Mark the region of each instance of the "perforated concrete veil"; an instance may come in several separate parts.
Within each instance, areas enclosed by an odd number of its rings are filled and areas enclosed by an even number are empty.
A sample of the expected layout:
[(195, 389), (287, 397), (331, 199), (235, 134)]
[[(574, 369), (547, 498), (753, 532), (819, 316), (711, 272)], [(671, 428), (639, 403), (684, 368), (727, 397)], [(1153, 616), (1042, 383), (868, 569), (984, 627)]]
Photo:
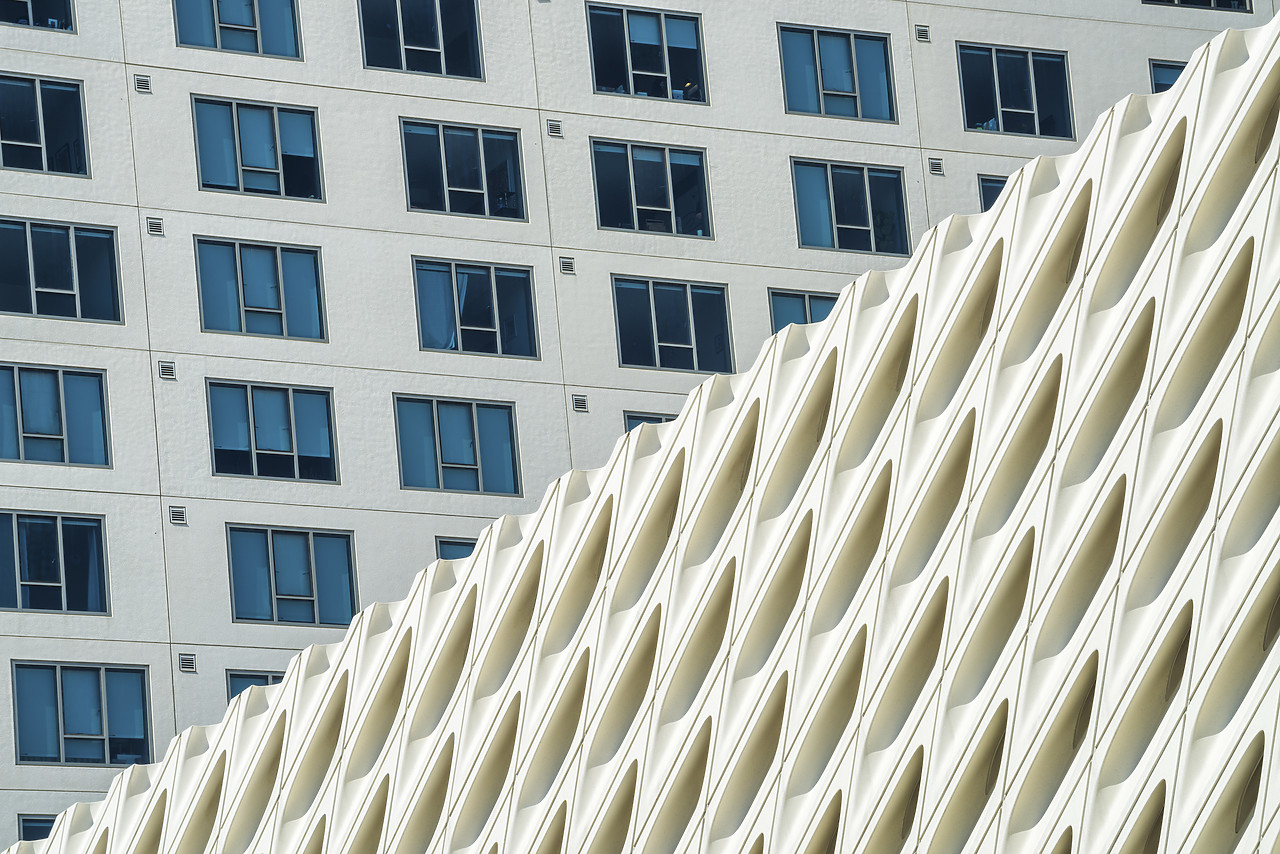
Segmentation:
[(418, 577), (407, 600), (363, 610), (343, 642), (302, 652), (281, 685), (242, 693), (220, 724), (184, 731), (159, 763), (124, 770), (103, 801), (63, 812), (48, 843), (21, 843), (10, 852), (395, 852), (1055, 852), (1280, 852), (1276, 758), (1280, 616), (1280, 223), (1275, 130), (1280, 92), (1280, 23), (1222, 35), (1198, 53), (1169, 94), (1126, 99), (1102, 117), (1074, 156), (1029, 163), (987, 215), (951, 219), (927, 235), (904, 269), (860, 278), (824, 324), (784, 329), (745, 374), (706, 380), (674, 423), (629, 432), (604, 468), (560, 477), (534, 515), (495, 521), (469, 560), (436, 562)]

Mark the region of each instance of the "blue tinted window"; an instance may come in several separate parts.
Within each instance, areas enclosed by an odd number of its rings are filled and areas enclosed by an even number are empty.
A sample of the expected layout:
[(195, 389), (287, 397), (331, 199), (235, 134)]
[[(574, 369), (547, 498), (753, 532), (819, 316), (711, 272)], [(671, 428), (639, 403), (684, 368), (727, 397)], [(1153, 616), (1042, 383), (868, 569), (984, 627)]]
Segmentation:
[(0, 219), (0, 311), (46, 317), (114, 321), (120, 320), (115, 233), (105, 229)]
[(420, 260), (415, 262), (420, 338), (422, 348), (533, 357), (537, 355), (533, 299), (529, 270), (457, 263), (445, 261)]
[(1152, 92), (1158, 93), (1169, 90), (1178, 79), (1185, 67), (1185, 63), (1165, 61), (1150, 60), (1149, 65), (1150, 69)]
[(359, 0), (366, 66), (477, 79), (481, 77), (481, 51), (475, 0)]
[(232, 586), (233, 616), (238, 620), (334, 625), (345, 625), (350, 622), (356, 603), (349, 533), (242, 527), (229, 528), (229, 558)]
[(185, 0), (174, 0), (179, 44), (242, 52), (291, 57), (299, 57), (295, 14), (292, 0)]
[(0, 7), (0, 23), (4, 23), (68, 31), (74, 27), (70, 0), (6, 0)]
[(614, 289), (620, 360), (624, 366), (672, 368), (682, 370), (728, 372), (732, 370), (732, 362), (725, 288), (721, 286), (633, 279), (615, 278)]
[(0, 459), (70, 463), (80, 465), (106, 465), (108, 460), (106, 413), (102, 374), (51, 368), (0, 366)]
[(993, 207), (1003, 190), (1007, 181), (1007, 177), (1002, 176), (978, 175), (979, 185), (981, 210), (985, 211)]
[(710, 237), (712, 233), (703, 151), (669, 148), (618, 142), (593, 141), (592, 145), (599, 227), (669, 233), (689, 236)]
[(624, 420), (625, 430), (629, 431), (642, 424), (654, 424), (665, 423), (673, 420), (675, 416), (671, 415), (649, 413), (631, 412), (624, 412)]
[(837, 300), (837, 296), (832, 294), (771, 290), (769, 294), (772, 325), (772, 331), (776, 333), (789, 324), (802, 324), (820, 322), (829, 315)]
[(706, 102), (706, 85), (703, 66), (699, 18), (694, 16), (595, 5), (587, 7), (595, 92), (611, 94), (626, 94), (683, 101)]
[(46, 839), (50, 834), (56, 818), (55, 816), (19, 816), (19, 841), (34, 841)]
[(901, 171), (892, 168), (804, 161), (792, 161), (800, 246), (834, 248), (851, 251), (885, 254), (908, 254), (909, 236)]
[(209, 398), (214, 473), (331, 482), (337, 480), (336, 456), (333, 441), (329, 391), (227, 383), (209, 383)]
[(889, 52), (888, 36), (785, 26), (780, 29), (780, 40), (785, 101), (788, 111), (890, 121), (896, 119)]
[(102, 520), (80, 517), (0, 512), (0, 608), (11, 608), (89, 613), (106, 613), (106, 599)]
[(958, 58), (966, 129), (1065, 138), (1074, 135), (1065, 54), (1052, 52), (962, 44), (958, 44)]
[(42, 664), (14, 665), (14, 689), (19, 762), (125, 765), (150, 762), (146, 675), (143, 669), (130, 667)]
[(402, 128), (409, 207), (414, 209), (492, 217), (523, 219), (525, 215), (518, 133), (514, 131), (454, 126), (405, 121)]
[(321, 340), (325, 333), (317, 250), (203, 239), (198, 239), (196, 245), (202, 323), (205, 330)]
[(86, 176), (88, 167), (83, 124), (80, 84), (11, 76), (0, 76), (0, 167)]
[(194, 108), (200, 185), (202, 189), (221, 190), (304, 199), (321, 199), (322, 193), (314, 114), (313, 110), (201, 99), (195, 99)]
[(469, 557), (472, 553), (476, 544), (476, 540), (451, 538), (450, 539), (436, 538), (437, 556), (441, 559), (454, 560)]
[(227, 671), (228, 701), (232, 700), (242, 692), (253, 686), (264, 686), (277, 684), (283, 679), (283, 674), (278, 672)]
[(403, 487), (506, 494), (518, 494), (520, 490), (518, 452), (516, 447), (513, 409), (510, 405), (479, 402), (400, 397), (395, 400)]

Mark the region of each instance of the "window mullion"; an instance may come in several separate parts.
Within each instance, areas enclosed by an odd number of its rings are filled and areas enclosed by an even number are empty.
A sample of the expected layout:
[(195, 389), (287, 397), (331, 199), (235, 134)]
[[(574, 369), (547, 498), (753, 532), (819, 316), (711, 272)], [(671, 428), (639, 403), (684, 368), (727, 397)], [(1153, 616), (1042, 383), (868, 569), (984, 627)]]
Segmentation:
[(626, 69), (626, 76), (627, 94), (635, 94), (635, 85), (633, 75), (633, 68), (631, 58), (631, 45), (629, 19), (629, 13), (625, 10), (621, 10), (621, 14), (624, 30), (624, 48), (623, 53)]
[(655, 302), (654, 281), (647, 279), (646, 284), (649, 300), (649, 317), (651, 328), (652, 339), (654, 343), (653, 355), (655, 367), (662, 367), (661, 362), (661, 347), (656, 320), (657, 311)]
[(99, 679), (99, 696), (101, 717), (100, 724), (104, 764), (112, 765), (109, 741), (109, 707), (105, 679), (106, 667), (96, 668)]
[(443, 26), (442, 14), (440, 8), (440, 0), (429, 0), (432, 4), (436, 22), (436, 38), (437, 40), (435, 49), (440, 53), (441, 73), (448, 76), (448, 70), (445, 62), (444, 49), (445, 36)]
[(445, 204), (446, 211), (452, 212), (451, 186), (449, 181), (448, 166), (447, 162), (445, 138), (446, 126), (442, 123), (436, 125), (438, 141), (438, 155), (440, 160), (441, 168), (442, 182), (444, 186)]
[(246, 400), (246, 410), (248, 414), (248, 422), (247, 427), (249, 435), (248, 439), (253, 476), (258, 476), (257, 468), (257, 461), (258, 449), (256, 443), (256, 414), (254, 410), (254, 397), (252, 393), (254, 385), (245, 384), (244, 389)]
[(672, 95), (670, 80), (670, 73), (668, 57), (665, 27), (666, 21), (666, 15), (663, 13), (659, 13), (659, 51), (663, 64), (663, 74), (667, 82), (668, 98)]
[(478, 413), (477, 406), (474, 402), (470, 402), (471, 426), (475, 464), (477, 475), (477, 486), (480, 493), (487, 492), (484, 488), (483, 466), (478, 427)]
[(434, 439), (436, 447), (437, 482), (442, 490), (444, 489), (443, 464), (443, 442), (441, 432), (439, 414), (438, 410), (439, 402), (437, 399), (432, 399), (431, 404), (434, 433)]
[(870, 184), (869, 177), (869, 167), (865, 166), (862, 169), (862, 181), (864, 192), (864, 197), (868, 219), (868, 225), (873, 253), (879, 251), (875, 234), (872, 201), (869, 188)]
[(234, 142), (234, 148), (236, 156), (237, 172), (238, 192), (244, 192), (243, 172), (244, 168), (241, 150), (241, 138), (239, 130), (239, 106), (238, 102), (228, 102), (231, 108)]
[(56, 371), (57, 383), (57, 401), (59, 405), (61, 420), (59, 437), (62, 444), (62, 461), (65, 462), (69, 461), (68, 455), (67, 422), (66, 399), (64, 391), (63, 370), (60, 369)]
[(44, 116), (42, 100), (42, 80), (38, 79), (33, 81), (36, 101), (36, 122), (42, 159), (42, 171), (49, 171), (49, 155), (45, 141)]
[(19, 445), (19, 460), (27, 460), (25, 443), (26, 435), (21, 389), (21, 368), (15, 364), (12, 368), (15, 416)]
[(808, 30), (815, 60), (815, 82), (819, 100), (820, 114), (827, 115), (825, 83), (822, 73), (821, 62), (820, 43), (818, 37), (818, 30), (816, 28)]
[(489, 210), (490, 200), (487, 185), (487, 172), (485, 159), (484, 130), (480, 128), (476, 128), (476, 137), (480, 166), (480, 174), (486, 214), (488, 216), (494, 216)]
[(218, 50), (223, 49), (221, 35), (223, 25), (221, 20), (219, 4), (216, 0), (209, 0), (212, 6), (215, 22), (215, 39)]
[(271, 602), (272, 622), (279, 622), (277, 602), (277, 594), (275, 578), (274, 528), (265, 528), (268, 562), (268, 578)]
[(67, 608), (67, 581), (65, 569), (66, 565), (63, 532), (63, 516), (55, 515), (57, 549), (61, 610), (65, 612)]
[(498, 301), (498, 294), (496, 288), (496, 280), (497, 268), (491, 266), (486, 268), (488, 275), (488, 288), (490, 292), (491, 304), (493, 308), (493, 329), (499, 354), (506, 355), (503, 348), (502, 337), (500, 328), (501, 320), (501, 308)]
[(279, 113), (278, 109), (274, 107), (270, 107), (272, 119), (273, 141), (273, 145), (275, 149), (275, 159), (276, 163), (275, 170), (279, 183), (279, 191), (278, 195), (285, 196), (285, 190), (283, 172), (283, 157), (281, 141), (282, 137), (279, 127), (278, 115)]
[(54, 666), (56, 704), (59, 753), (59, 763), (65, 762), (65, 742), (64, 713), (63, 682), (61, 678), (63, 668), (60, 664)]
[(462, 344), (462, 322), (461, 318), (462, 304), (457, 268), (457, 263), (449, 262), (450, 275), (452, 286), (452, 297), (455, 309), (454, 314), (457, 351), (464, 352)]
[(828, 197), (829, 214), (832, 227), (832, 235), (833, 243), (831, 248), (839, 248), (839, 225), (836, 211), (832, 165), (828, 163), (823, 164), (826, 175), (826, 186)]
[(396, 10), (396, 22), (398, 30), (398, 44), (401, 60), (401, 71), (408, 68), (406, 48), (405, 19), (403, 5), (403, 0), (395, 0)]
[(76, 305), (76, 316), (78, 320), (82, 315), (81, 298), (82, 300), (81, 285), (78, 270), (78, 262), (76, 240), (76, 235), (77, 229), (68, 225), (68, 232), (70, 252), (70, 262), (72, 279)]
[(1031, 103), (1034, 125), (1037, 137), (1041, 133), (1040, 122), (1040, 117), (1038, 107), (1038, 101), (1036, 95), (1036, 81), (1034, 67), (1034, 55), (1031, 51), (1027, 51), (1027, 61), (1028, 75), (1030, 82), (1030, 87)]
[(287, 411), (289, 420), (290, 446), (295, 476), (297, 479), (301, 479), (300, 464), (297, 439), (296, 422), (297, 422), (294, 411), (294, 389), (290, 388), (286, 390), (288, 407)]
[(239, 311), (240, 331), (247, 332), (247, 313), (246, 308), (247, 300), (245, 287), (242, 254), (243, 245), (237, 241), (234, 245), (234, 251), (236, 267), (238, 307)]
[(316, 575), (314, 540), (314, 531), (306, 531), (307, 545), (308, 569), (312, 594), (311, 598), (313, 619), (313, 624), (319, 625), (318, 585)]
[(855, 99), (857, 107), (857, 117), (862, 119), (862, 112), (863, 102), (860, 81), (858, 77), (858, 72), (857, 49), (858, 44), (854, 33), (848, 33), (844, 35), (848, 42), (851, 60), (851, 66), (852, 94)]
[(35, 253), (33, 239), (33, 222), (25, 222), (25, 228), (29, 277), (29, 287), (31, 295), (32, 316), (39, 316), (37, 304), (37, 289), (35, 269)]
[(686, 305), (685, 309), (687, 322), (689, 323), (691, 348), (695, 370), (701, 370), (698, 358), (698, 353), (696, 333), (696, 328), (693, 321), (692, 300), (692, 288), (688, 283), (684, 283), (682, 287), (684, 292)]
[(18, 527), (17, 523), (18, 513), (10, 513), (10, 522), (11, 550), (8, 555), (11, 560), (11, 565), (13, 569), (13, 574), (9, 580), (15, 595), (15, 604), (21, 611), (21, 571), (19, 563), (18, 544)]
[(997, 130), (1004, 133), (1003, 108), (1001, 97), (1001, 83), (999, 71), (999, 67), (996, 56), (997, 52), (995, 48), (988, 48), (989, 55), (992, 65), (996, 105)]
[(280, 307), (279, 312), (281, 317), (282, 337), (288, 337), (287, 319), (286, 290), (284, 284), (284, 279), (281, 247), (277, 244), (273, 249), (277, 278), (277, 294)]
[(637, 188), (638, 184), (635, 172), (635, 163), (633, 147), (629, 142), (626, 146), (631, 186), (631, 198), (633, 210), (634, 224), (637, 231), (641, 230)]
[(680, 233), (676, 226), (674, 211), (674, 188), (671, 174), (670, 149), (664, 147), (661, 150), (663, 154), (667, 193), (667, 204), (666, 208), (672, 215), (672, 234), (678, 234)]

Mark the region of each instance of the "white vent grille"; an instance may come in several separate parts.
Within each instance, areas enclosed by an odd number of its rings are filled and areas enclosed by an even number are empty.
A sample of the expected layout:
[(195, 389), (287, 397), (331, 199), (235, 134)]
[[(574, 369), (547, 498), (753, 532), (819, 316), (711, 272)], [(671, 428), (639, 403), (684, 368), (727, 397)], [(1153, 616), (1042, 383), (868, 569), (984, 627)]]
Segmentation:
[(945, 175), (944, 168), (943, 159), (938, 157), (930, 157), (928, 160), (928, 170), (931, 175), (941, 176)]
[(148, 234), (152, 236), (164, 236), (164, 223), (162, 218), (156, 217), (146, 217), (146, 229)]
[(571, 275), (576, 274), (576, 262), (573, 257), (565, 256), (559, 256), (559, 266), (561, 274), (567, 274)]
[(148, 75), (134, 74), (133, 79), (135, 90), (140, 93), (148, 94), (152, 93), (151, 77)]
[(197, 661), (195, 653), (184, 653), (180, 652), (178, 655), (178, 667), (180, 672), (189, 673), (197, 673)]
[(546, 120), (547, 136), (558, 138), (563, 138), (562, 120), (548, 119)]
[(187, 518), (187, 510), (185, 506), (170, 505), (168, 509), (170, 523), (176, 525), (186, 525), (188, 521)]
[(157, 362), (159, 378), (165, 380), (177, 380), (176, 362), (165, 360), (161, 360)]
[(924, 42), (931, 42), (930, 28), (926, 25), (919, 25), (915, 25), (915, 36), (917, 41)]
[(588, 406), (588, 400), (586, 395), (578, 394), (571, 395), (572, 406), (573, 412), (586, 413), (589, 411)]

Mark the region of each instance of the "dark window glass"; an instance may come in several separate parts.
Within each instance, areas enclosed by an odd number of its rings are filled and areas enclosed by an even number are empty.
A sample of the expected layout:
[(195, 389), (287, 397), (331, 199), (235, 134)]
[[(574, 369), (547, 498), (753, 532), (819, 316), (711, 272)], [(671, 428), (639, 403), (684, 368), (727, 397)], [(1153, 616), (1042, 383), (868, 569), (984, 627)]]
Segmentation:
[(318, 250), (203, 239), (198, 239), (196, 245), (202, 323), (204, 330), (312, 339), (323, 339), (325, 332), (320, 282)]
[(957, 44), (966, 129), (1008, 133), (1070, 138), (1073, 132), (1065, 54), (1012, 48), (997, 48), (979, 45)]
[(789, 111), (891, 121), (896, 118), (893, 91), (888, 36), (785, 26), (779, 30), (786, 105)]
[(1178, 79), (1186, 63), (1166, 61), (1149, 60), (1152, 90), (1153, 94), (1169, 90)]
[(1007, 176), (978, 175), (981, 210), (986, 211), (993, 207), (1003, 190), (1007, 181)]
[(34, 841), (46, 839), (50, 834), (57, 816), (31, 816), (19, 816), (19, 841)]
[(0, 459), (68, 463), (80, 465), (106, 465), (108, 461), (106, 432), (107, 428), (102, 374), (59, 369), (0, 365)]
[(350, 534), (337, 532), (235, 527), (229, 528), (229, 560), (232, 578), (233, 616), (238, 620), (339, 625), (349, 624), (356, 607)]
[(174, 0), (179, 44), (241, 52), (290, 57), (299, 57), (296, 15), (293, 0)]
[(532, 290), (529, 270), (431, 260), (416, 260), (415, 273), (421, 347), (425, 349), (526, 356), (537, 356)]
[(329, 391), (226, 383), (209, 383), (209, 399), (214, 467), (215, 474), (224, 474), (333, 482), (337, 480), (336, 455), (334, 450)]
[(101, 520), (92, 518), (0, 512), (0, 608), (10, 608), (91, 613), (106, 613), (106, 603), (104, 546)]
[(710, 372), (731, 372), (732, 364), (725, 288), (721, 286), (621, 278), (614, 278), (614, 289), (620, 360), (621, 365)]
[(492, 217), (523, 219), (525, 215), (522, 184), (518, 132), (512, 131), (431, 124), (405, 121), (402, 126), (409, 208)]
[(120, 320), (115, 233), (108, 229), (0, 219), (0, 311), (50, 317), (113, 321)]
[(1179, 6), (1247, 12), (1252, 12), (1249, 0), (1143, 0), (1144, 4), (1157, 5)]
[(322, 196), (319, 158), (317, 153), (314, 110), (196, 99), (194, 106), (198, 160), (201, 188), (319, 200)]
[(146, 677), (144, 669), (129, 667), (41, 664), (30, 663), (14, 665), (14, 692), (19, 762), (114, 765), (127, 765), (150, 762)]
[(506, 494), (519, 494), (519, 468), (512, 406), (494, 403), (406, 397), (396, 397), (396, 413), (403, 487)]
[(437, 558), (451, 560), (464, 559), (473, 553), (476, 543), (474, 539), (448, 538), (436, 538)]
[(712, 236), (703, 155), (701, 151), (616, 142), (592, 141), (599, 227), (670, 233), (691, 236)]
[(769, 294), (772, 325), (772, 330), (775, 334), (789, 324), (804, 324), (822, 321), (829, 315), (837, 300), (837, 295), (829, 294), (771, 290)]
[(0, 23), (4, 23), (68, 31), (74, 27), (70, 0), (1, 0), (0, 5)]
[(658, 424), (672, 421), (676, 417), (673, 415), (624, 411), (624, 420), (625, 430), (629, 431), (642, 424)]
[(634, 95), (705, 103), (706, 92), (699, 18), (695, 16), (594, 5), (587, 7), (595, 90), (601, 93)]
[(283, 678), (283, 673), (277, 672), (265, 672), (233, 671), (229, 670), (226, 672), (228, 693), (228, 703), (251, 686), (264, 686), (278, 684)]
[(0, 75), (0, 167), (80, 175), (87, 175), (87, 157), (82, 116), (80, 84)]
[(481, 52), (478, 22), (474, 0), (360, 0), (360, 8), (366, 66), (477, 79), (481, 77)]
[(810, 247), (821, 247), (880, 254), (908, 254), (909, 236), (901, 171), (893, 168), (793, 160), (793, 169), (800, 245)]

